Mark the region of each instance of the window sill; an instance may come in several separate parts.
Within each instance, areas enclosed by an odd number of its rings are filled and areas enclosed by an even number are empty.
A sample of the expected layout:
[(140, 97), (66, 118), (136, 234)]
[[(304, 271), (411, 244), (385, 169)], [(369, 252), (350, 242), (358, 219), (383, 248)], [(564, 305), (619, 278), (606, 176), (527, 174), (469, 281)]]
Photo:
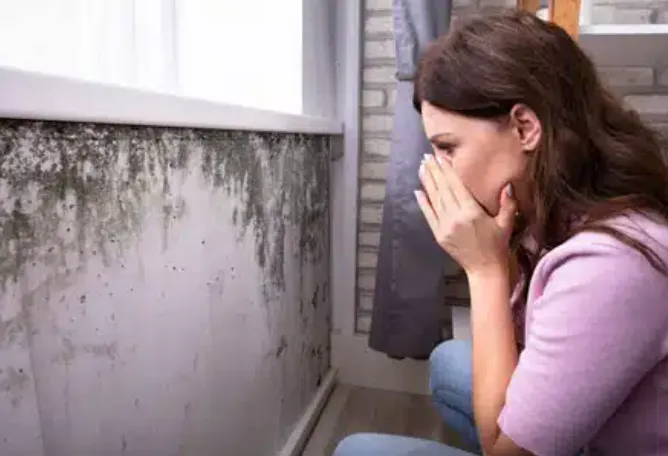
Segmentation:
[(325, 118), (275, 112), (137, 89), (91, 82), (0, 67), (0, 118), (8, 118), (141, 125), (280, 132), (319, 134), (343, 134), (342, 122)]

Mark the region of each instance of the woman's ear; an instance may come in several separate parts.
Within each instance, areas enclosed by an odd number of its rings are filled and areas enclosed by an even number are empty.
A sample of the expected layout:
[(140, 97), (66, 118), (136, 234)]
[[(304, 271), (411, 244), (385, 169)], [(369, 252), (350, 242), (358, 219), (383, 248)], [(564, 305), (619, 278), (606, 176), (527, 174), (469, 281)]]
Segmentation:
[(511, 109), (510, 118), (512, 124), (516, 132), (523, 150), (527, 152), (533, 151), (539, 146), (542, 133), (542, 126), (535, 112), (527, 106), (522, 104), (517, 104)]

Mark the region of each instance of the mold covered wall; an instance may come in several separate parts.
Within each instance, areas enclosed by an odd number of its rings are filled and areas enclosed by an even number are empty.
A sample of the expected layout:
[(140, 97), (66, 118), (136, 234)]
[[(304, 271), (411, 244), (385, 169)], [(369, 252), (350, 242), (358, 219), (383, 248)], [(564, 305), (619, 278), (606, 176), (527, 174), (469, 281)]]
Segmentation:
[(315, 136), (0, 120), (0, 424), (0, 454), (7, 456), (170, 455), (268, 455), (278, 452), (329, 368), (329, 139)]

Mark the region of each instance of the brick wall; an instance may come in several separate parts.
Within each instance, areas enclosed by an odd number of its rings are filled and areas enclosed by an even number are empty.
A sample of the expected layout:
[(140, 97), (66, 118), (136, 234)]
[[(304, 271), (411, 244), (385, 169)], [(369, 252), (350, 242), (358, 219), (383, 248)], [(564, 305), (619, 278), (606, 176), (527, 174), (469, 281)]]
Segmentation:
[[(363, 106), (363, 144), (360, 171), (360, 191), (358, 253), (357, 265), (358, 273), (358, 299), (357, 332), (368, 332), (370, 322), (382, 209), (385, 192), (385, 179), (390, 145), (389, 141), (395, 97), (394, 64), (395, 53), (392, 38), (392, 0), (365, 0), (363, 82), (362, 102)], [(626, 95), (629, 102), (642, 112), (646, 112), (668, 133), (668, 69), (635, 67), (601, 68), (604, 78), (620, 92)], [(668, 23), (668, 0), (594, 0), (593, 19), (594, 23), (644, 23), (659, 22)], [(454, 17), (460, 17), (475, 11), (487, 11), (514, 5), (514, 0), (455, 0)], [(466, 299), (466, 288), (458, 285), (453, 291), (453, 299)]]
[(668, 0), (593, 0), (592, 22), (596, 23), (605, 24), (609, 23), (616, 24), (664, 23), (668, 23)]

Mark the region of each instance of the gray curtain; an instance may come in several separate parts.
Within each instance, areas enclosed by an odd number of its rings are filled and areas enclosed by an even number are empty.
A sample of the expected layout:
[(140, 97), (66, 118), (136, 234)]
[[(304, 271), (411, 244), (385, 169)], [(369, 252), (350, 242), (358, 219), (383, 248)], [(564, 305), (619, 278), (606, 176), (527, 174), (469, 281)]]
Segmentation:
[(391, 151), (381, 232), (372, 320), (369, 343), (371, 348), (395, 358), (426, 359), (432, 350), (443, 338), (443, 319), (446, 312), (446, 269), (453, 270), (453, 263), (437, 245), (415, 201), (414, 190), (419, 188), (418, 169), (422, 156), (431, 150), (423, 130), (420, 117), (412, 105), (414, 75), (419, 58), (428, 43), (449, 30), (452, 0), (394, 0), (393, 7), (397, 68), (397, 94), (393, 126)]

